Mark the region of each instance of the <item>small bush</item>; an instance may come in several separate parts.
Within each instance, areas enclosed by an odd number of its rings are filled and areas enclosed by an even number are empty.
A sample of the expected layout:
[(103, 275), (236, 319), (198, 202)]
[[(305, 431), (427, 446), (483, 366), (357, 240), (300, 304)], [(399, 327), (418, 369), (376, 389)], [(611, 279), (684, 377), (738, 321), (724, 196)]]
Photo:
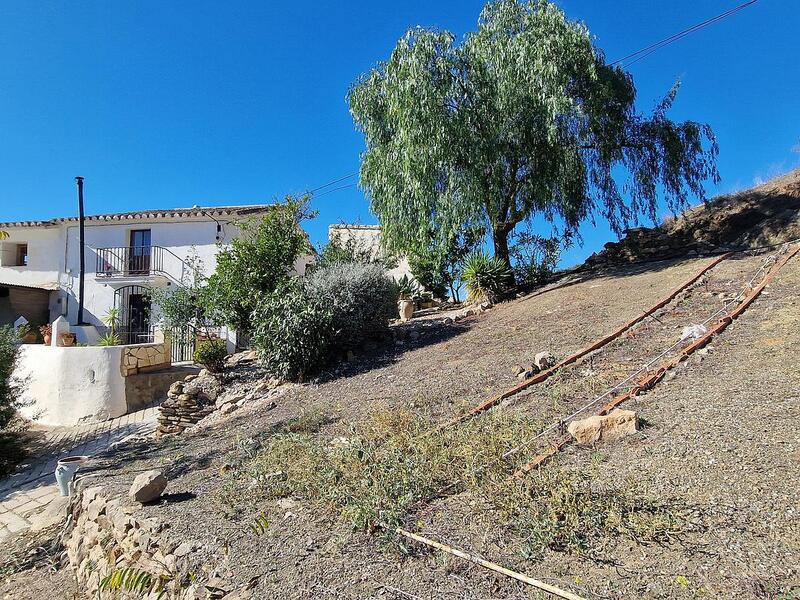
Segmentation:
[(23, 436), (24, 430), (23, 422), (17, 417), (17, 411), (25, 404), (21, 398), (22, 390), (22, 382), (15, 380), (13, 374), (17, 358), (19, 338), (17, 332), (11, 327), (0, 327), (0, 478), (11, 472), (16, 464), (23, 458), (25, 451)]
[(357, 349), (368, 339), (374, 338), (387, 331), (389, 320), (397, 314), (397, 288), (382, 266), (375, 264), (351, 263), (337, 263), (316, 270), (306, 279), (305, 286), (309, 297), (320, 305), (331, 311), (332, 342), (335, 349), (343, 351)]
[(544, 283), (552, 276), (556, 269), (560, 257), (561, 247), (561, 241), (556, 238), (544, 238), (528, 232), (522, 232), (515, 236), (512, 248), (513, 270), (516, 281), (521, 287), (529, 289)]
[(252, 320), (253, 324), (252, 344), (258, 351), (267, 370), (277, 377), (290, 380), (302, 380), (325, 363), (329, 353), (333, 330), (331, 311), (309, 295), (304, 287), (297, 281), (289, 281), (273, 293), (265, 295), (253, 314)]
[(465, 261), (462, 278), (466, 285), (468, 294), (467, 301), (475, 304), (487, 301), (494, 303), (502, 296), (508, 283), (512, 280), (513, 276), (505, 263), (496, 257), (491, 257), (482, 252), (476, 252), (468, 257)]
[(529, 558), (539, 558), (546, 549), (582, 555), (593, 554), (601, 538), (621, 535), (644, 541), (665, 541), (670, 534), (677, 533), (686, 524), (686, 514), (670, 504), (647, 499), (641, 487), (631, 483), (619, 488), (598, 489), (590, 471), (572, 471), (551, 466), (529, 473), (525, 478), (508, 480), (486, 490), (487, 495), (505, 518), (514, 523), (523, 540), (523, 554)]
[(216, 339), (202, 342), (196, 349), (193, 355), (194, 362), (202, 365), (209, 371), (213, 373), (218, 373), (222, 371), (224, 367), (224, 361), (228, 354), (226, 342), (224, 340)]

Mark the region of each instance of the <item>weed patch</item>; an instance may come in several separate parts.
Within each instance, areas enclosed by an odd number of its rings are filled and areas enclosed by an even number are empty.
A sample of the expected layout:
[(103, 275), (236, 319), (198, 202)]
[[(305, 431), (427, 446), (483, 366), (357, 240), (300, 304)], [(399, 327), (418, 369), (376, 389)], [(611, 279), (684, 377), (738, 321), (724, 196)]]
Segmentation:
[(599, 463), (582, 471), (570, 471), (551, 465), (520, 480), (509, 477), (517, 465), (502, 460), (503, 454), (540, 430), (538, 424), (522, 417), (490, 414), (457, 427), (433, 432), (432, 423), (405, 411), (380, 412), (351, 428), (350, 436), (327, 440), (320, 436), (285, 428), (267, 440), (252, 461), (226, 487), (225, 502), (229, 505), (289, 497), (304, 499), (334, 511), (356, 530), (386, 532), (412, 519), (415, 508), (446, 492), (465, 491), (483, 499), (507, 522), (513, 523), (522, 539), (526, 557), (539, 556), (545, 549), (585, 554), (604, 536), (623, 534), (638, 540), (661, 540), (680, 528), (680, 515), (668, 507), (647, 501), (636, 486), (602, 491), (594, 489), (592, 473)]

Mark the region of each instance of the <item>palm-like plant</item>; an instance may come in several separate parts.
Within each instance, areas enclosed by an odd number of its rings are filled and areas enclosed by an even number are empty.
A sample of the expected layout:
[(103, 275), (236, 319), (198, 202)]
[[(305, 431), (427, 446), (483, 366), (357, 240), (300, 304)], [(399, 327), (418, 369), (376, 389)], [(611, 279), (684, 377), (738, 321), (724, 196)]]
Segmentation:
[(7, 239), (9, 236), (9, 234), (5, 231), (0, 230), (0, 240)]
[(493, 256), (489, 256), (483, 252), (475, 252), (466, 259), (461, 277), (467, 288), (467, 301), (471, 303), (496, 302), (511, 279), (512, 275), (511, 271), (503, 261)]

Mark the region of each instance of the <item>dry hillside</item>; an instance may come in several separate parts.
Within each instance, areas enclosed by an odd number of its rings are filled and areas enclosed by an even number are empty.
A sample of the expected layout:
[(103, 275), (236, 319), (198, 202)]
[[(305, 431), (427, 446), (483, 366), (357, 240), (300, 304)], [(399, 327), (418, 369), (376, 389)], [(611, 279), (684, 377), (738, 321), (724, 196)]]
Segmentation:
[[(395, 343), (369, 351), (311, 383), (260, 391), (261, 368), (245, 362), (232, 370), (226, 383), (232, 393), (250, 393), (247, 405), (222, 419), (217, 415), (181, 436), (135, 442), (95, 459), (88, 472), (105, 486), (104, 495), (124, 497), (134, 475), (149, 468), (162, 469), (169, 479), (168, 497), (156, 504), (129, 507), (136, 520), (158, 524), (144, 540), (124, 541), (141, 552), (159, 551), (194, 598), (346, 598), (425, 599), (541, 598), (545, 593), (459, 559), (381, 532), (372, 525), (394, 519), (409, 529), (586, 598), (800, 598), (800, 368), (800, 254), (787, 262), (761, 295), (731, 326), (647, 391), (620, 406), (637, 412), (640, 430), (620, 440), (566, 448), (520, 481), (510, 473), (554, 442), (569, 421), (596, 413), (594, 399), (630, 378), (679, 341), (686, 325), (715, 323), (786, 254), (782, 247), (739, 252), (719, 263), (663, 307), (608, 344), (465, 423), (442, 430), (432, 428), (519, 382), (516, 365), (529, 365), (537, 352), (548, 350), (559, 360), (636, 317), (709, 263), (718, 246), (753, 248), (799, 237), (800, 171), (750, 191), (718, 199), (656, 230), (638, 230), (605, 252), (605, 269), (586, 270), (522, 298), (450, 324), (441, 313), (395, 326)], [(8, 575), (0, 589), (9, 598), (80, 597), (83, 585), (68, 593), (72, 569), (52, 570), (40, 568)], [(663, 247), (668, 259), (643, 262), (646, 247)], [(35, 540), (22, 539), (6, 555), (19, 558)], [(635, 238), (640, 254), (610, 256), (632, 248)]]

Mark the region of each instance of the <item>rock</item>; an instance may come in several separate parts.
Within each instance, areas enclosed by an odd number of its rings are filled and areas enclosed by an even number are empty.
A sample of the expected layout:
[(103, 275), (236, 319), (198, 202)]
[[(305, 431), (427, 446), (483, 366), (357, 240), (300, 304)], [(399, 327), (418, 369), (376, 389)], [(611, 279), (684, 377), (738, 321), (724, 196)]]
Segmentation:
[(445, 325), (453, 324), (455, 322), (453, 318), (453, 317), (448, 316), (443, 319), (442, 323)]
[(690, 339), (695, 340), (701, 337), (707, 333), (707, 329), (704, 325), (698, 324), (693, 324), (683, 328), (681, 336), (680, 341), (685, 341)]
[(239, 405), (235, 403), (227, 403), (220, 408), (219, 411), (221, 415), (227, 415), (238, 409)]
[(556, 362), (555, 358), (551, 353), (547, 351), (543, 351), (536, 354), (533, 362), (536, 367), (540, 370), (545, 370), (555, 366)]
[(136, 501), (142, 503), (150, 502), (160, 497), (166, 487), (168, 482), (165, 476), (159, 470), (151, 470), (140, 474), (135, 478), (129, 492), (130, 497)]
[(169, 390), (169, 394), (179, 395), (183, 393), (183, 381), (178, 381), (171, 384)]
[(528, 370), (524, 367), (520, 365), (516, 365), (514, 368), (514, 375), (519, 378)]
[(31, 525), (30, 530), (33, 532), (37, 532), (57, 524), (63, 523), (67, 517), (67, 509), (69, 505), (70, 497), (55, 496), (50, 502), (42, 511), (30, 518)]
[(177, 546), (172, 553), (174, 556), (179, 558), (187, 555), (196, 550), (199, 546), (194, 542), (184, 542)]
[(638, 430), (638, 422), (636, 413), (630, 410), (616, 409), (609, 414), (602, 416), (598, 415), (571, 422), (567, 429), (570, 435), (580, 444), (590, 444), (600, 441), (613, 441), (634, 433)]
[(290, 498), (282, 498), (275, 501), (278, 507), (284, 510), (289, 510), (297, 507), (297, 502)]
[(193, 381), (198, 378), (198, 375), (196, 374), (189, 374), (191, 375), (187, 375), (184, 379), (185, 382), (189, 382)]

